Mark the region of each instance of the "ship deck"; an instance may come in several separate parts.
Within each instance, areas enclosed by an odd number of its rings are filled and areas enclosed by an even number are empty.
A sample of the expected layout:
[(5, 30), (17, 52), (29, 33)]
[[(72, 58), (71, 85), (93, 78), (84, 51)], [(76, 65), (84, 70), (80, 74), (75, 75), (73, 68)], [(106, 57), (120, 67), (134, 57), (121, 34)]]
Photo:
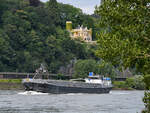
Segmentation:
[(109, 85), (99, 84), (95, 84), (82, 82), (76, 81), (71, 81), (57, 80), (53, 80), (39, 79), (33, 79), (28, 81), (24, 80), (23, 82), (26, 82), (40, 84), (47, 84), (57, 86), (67, 87), (71, 87), (86, 88), (106, 88), (113, 87), (111, 85), (107, 86)]

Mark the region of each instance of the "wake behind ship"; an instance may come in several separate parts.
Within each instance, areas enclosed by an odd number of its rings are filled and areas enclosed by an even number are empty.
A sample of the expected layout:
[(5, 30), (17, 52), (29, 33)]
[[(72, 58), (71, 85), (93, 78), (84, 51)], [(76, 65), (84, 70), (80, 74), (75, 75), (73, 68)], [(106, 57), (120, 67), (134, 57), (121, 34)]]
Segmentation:
[[(112, 88), (112, 86), (110, 78), (108, 78), (97, 76), (89, 76), (89, 77), (84, 79), (83, 78), (84, 82), (78, 81), (72, 81), (56, 80), (44, 79), (40, 79), (35, 77), (32, 79), (27, 78), (22, 81), (23, 84), (25, 88), (25, 90), (30, 91), (34, 91), (46, 93), (58, 94), (73, 93), (94, 93), (98, 94), (105, 93), (109, 93)], [(45, 71), (41, 68), (40, 69), (41, 71)], [(37, 73), (36, 76), (38, 75)]]

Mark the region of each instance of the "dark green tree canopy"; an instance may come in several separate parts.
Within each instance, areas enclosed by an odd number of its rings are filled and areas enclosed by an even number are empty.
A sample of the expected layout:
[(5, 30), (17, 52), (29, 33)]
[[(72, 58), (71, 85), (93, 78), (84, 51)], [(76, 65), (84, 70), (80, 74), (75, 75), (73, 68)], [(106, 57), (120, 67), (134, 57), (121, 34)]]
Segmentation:
[(47, 3), (47, 7), (49, 15), (49, 17), (50, 17), (52, 22), (56, 25), (59, 25), (60, 21), (60, 12), (58, 6), (58, 4), (56, 0), (49, 0)]
[(97, 51), (97, 55), (105, 60), (113, 62), (113, 64), (116, 64), (121, 65), (127, 67), (132, 67), (136, 66), (140, 72), (145, 73), (150, 73), (150, 68), (149, 70), (150, 64), (150, 31), (149, 33), (150, 25), (150, 20), (149, 16), (150, 10), (149, 0), (130, 0), (132, 1), (124, 0), (107, 0), (103, 1), (102, 5), (96, 9), (96, 13), (100, 15), (99, 23), (99, 27), (103, 28), (103, 29), (99, 34), (98, 36), (99, 40), (98, 39), (99, 46), (99, 50)]
[(39, 6), (40, 2), (39, 0), (29, 0), (30, 4), (30, 6), (35, 6), (35, 7)]
[[(68, 32), (65, 29), (65, 24), (67, 20), (73, 21), (74, 20), (77, 20), (77, 17), (73, 17), (79, 13), (78, 17), (80, 21), (75, 21), (74, 22), (75, 25), (81, 24), (80, 23), (81, 20), (84, 23), (88, 26), (92, 26), (92, 24), (87, 22), (82, 16), (86, 16), (80, 9), (73, 7), (69, 5), (66, 5), (59, 3), (55, 0), (49, 0), (48, 2), (44, 3), (38, 0), (0, 0), (0, 71), (25, 72), (32, 72), (42, 63), (47, 64), (49, 71), (53, 73), (57, 73), (60, 67), (68, 64), (71, 60), (75, 58), (80, 59), (84, 59), (94, 57), (90, 54), (93, 54), (93, 52), (89, 51), (86, 45), (77, 42), (71, 39)], [(91, 20), (91, 16), (87, 16), (87, 20)], [(65, 17), (61, 18), (64, 13)]]
[[(99, 40), (98, 39), (99, 48), (97, 52), (96, 51), (97, 56), (101, 57), (102, 58), (106, 61), (111, 61), (114, 65), (118, 65), (126, 67), (136, 67), (138, 71), (142, 73), (147, 75), (144, 76), (144, 81), (148, 90), (150, 90), (150, 76), (148, 75), (150, 72), (150, 31), (149, 33), (150, 27), (150, 1), (148, 0), (103, 0), (102, 5), (98, 7), (97, 6), (96, 12), (100, 17), (98, 27), (102, 28), (102, 30), (99, 34), (98, 36)], [(150, 113), (150, 94), (149, 92), (145, 92), (145, 98), (144, 96), (143, 101), (145, 104), (145, 109), (142, 113)]]

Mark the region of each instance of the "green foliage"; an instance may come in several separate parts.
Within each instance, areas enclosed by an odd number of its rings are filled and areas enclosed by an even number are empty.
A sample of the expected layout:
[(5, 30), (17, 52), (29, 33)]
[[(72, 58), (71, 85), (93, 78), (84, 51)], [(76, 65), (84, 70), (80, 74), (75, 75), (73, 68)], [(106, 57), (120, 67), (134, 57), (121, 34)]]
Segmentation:
[(48, 15), (50, 19), (51, 17), (52, 24), (59, 25), (60, 21), (60, 12), (58, 6), (58, 4), (56, 0), (49, 0), (47, 3)]
[(30, 6), (35, 6), (35, 7), (39, 6), (40, 2), (39, 0), (29, 0), (30, 4)]
[(22, 80), (20, 79), (0, 79), (0, 83), (21, 83)]
[(76, 8), (70, 5), (66, 4), (60, 4), (62, 3), (58, 4), (58, 5), (60, 12), (60, 17), (62, 21), (61, 22), (61, 27), (62, 25), (64, 29), (66, 26), (66, 21), (72, 21), (73, 25), (73, 28), (77, 27), (80, 23), (78, 22), (80, 22), (77, 18), (82, 16), (83, 14), (82, 15), (82, 10), (78, 8)]
[(89, 72), (93, 72), (96, 73), (96, 69), (99, 68), (96, 66), (98, 66), (95, 60), (90, 59), (88, 60), (79, 60), (75, 65), (75, 75), (74, 73), (75, 78), (83, 78), (87, 77)]
[(127, 78), (126, 82), (127, 86), (133, 88), (133, 89), (144, 90), (145, 85), (143, 79), (145, 78), (141, 75), (139, 75), (129, 78)]
[(59, 73), (57, 74), (57, 78), (56, 79), (60, 80), (58, 79), (62, 80), (65, 80), (65, 76), (63, 74)]
[(150, 75), (145, 75), (144, 78), (144, 80), (143, 80), (146, 85), (146, 89), (149, 90), (150, 90)]
[(22, 83), (21, 85), (22, 79), (0, 79), (0, 89), (3, 90), (22, 90), (23, 88)]
[(146, 88), (147, 91), (145, 91), (145, 95), (144, 96), (143, 101), (145, 105), (145, 110), (142, 111), (142, 113), (150, 113), (150, 90), (149, 92), (150, 88), (150, 75), (145, 75), (144, 77), (144, 81)]
[(141, 75), (137, 75), (133, 77), (131, 77), (126, 79), (126, 81), (113, 81), (114, 88), (117, 88), (115, 89), (119, 88), (124, 89), (129, 89), (127, 90), (131, 89), (144, 90), (145, 85), (143, 79), (144, 77)]
[[(70, 5), (66, 5), (59, 3), (55, 0), (50, 0), (44, 4), (38, 0), (1, 0), (0, 7), (0, 71), (28, 72), (34, 72), (35, 69), (40, 66), (41, 63), (46, 63), (48, 67), (49, 72), (57, 73), (60, 67), (68, 64), (72, 59), (76, 58), (78, 59), (95, 58), (94, 52), (87, 48), (87, 44), (82, 44), (78, 42), (73, 40), (69, 37), (69, 33), (65, 29), (65, 24), (67, 20), (73, 21), (74, 25), (78, 26), (77, 25), (82, 23), (89, 27), (92, 27), (94, 22), (89, 22), (92, 21), (90, 16), (83, 14), (81, 10)], [(87, 17), (86, 18), (81, 17)], [(77, 19), (80, 18), (80, 20)]]
[(75, 71), (74, 78), (84, 78), (88, 76), (89, 72), (94, 72), (92, 73), (97, 74), (105, 76), (111, 77), (112, 81), (116, 75), (115, 68), (109, 63), (107, 63), (101, 60), (97, 62), (96, 60), (92, 59), (87, 59), (85, 60), (78, 60), (76, 64), (75, 65)]
[(62, 3), (58, 4), (58, 6), (60, 11), (61, 27), (62, 25), (64, 29), (66, 26), (66, 21), (72, 21), (73, 24), (72, 25), (73, 28), (75, 28), (79, 25), (82, 25), (89, 28), (92, 28), (93, 33), (92, 36), (93, 34), (93, 39), (97, 38), (95, 36), (96, 32), (95, 34), (96, 30), (94, 29), (96, 29), (95, 24), (94, 25), (95, 21), (94, 18), (92, 16), (83, 14), (82, 10), (78, 8), (76, 8), (73, 6), (66, 4), (60, 4)]
[(145, 91), (145, 92), (144, 96), (143, 101), (145, 104), (145, 110), (142, 111), (142, 113), (150, 113), (150, 92), (149, 91)]
[[(149, 0), (129, 0), (107, 0), (103, 1), (101, 6), (97, 7), (96, 12), (100, 17), (99, 19), (99, 23), (97, 26), (103, 30), (98, 34), (99, 41), (98, 39), (99, 47), (99, 48), (97, 52), (96, 51), (97, 56), (98, 56), (106, 61), (112, 62), (113, 64), (114, 65), (126, 67), (136, 67), (137, 70), (145, 75), (150, 73), (150, 68), (149, 70), (150, 64), (150, 31), (149, 33), (150, 25), (150, 19), (148, 14), (150, 13), (150, 9)], [(145, 113), (149, 113), (150, 109), (149, 104), (150, 106), (149, 95), (150, 97), (149, 92), (145, 93), (145, 98), (149, 98), (145, 101)], [(150, 82), (149, 79), (144, 81), (147, 83)], [(149, 87), (149, 83), (147, 87), (148, 89)]]
[(128, 89), (130, 87), (127, 86), (125, 81), (113, 81), (114, 88), (117, 89)]
[(150, 59), (149, 55), (150, 49), (149, 40), (150, 42), (150, 35), (148, 31), (150, 22), (150, 19), (148, 14), (149, 12), (149, 6), (146, 5), (150, 2), (146, 1), (131, 1), (121, 0), (115, 1), (109, 0), (105, 0), (101, 6), (97, 8), (97, 12), (101, 17), (99, 20), (99, 27), (104, 28), (98, 36), (99, 40), (98, 39), (99, 46), (99, 50), (96, 52), (98, 56), (102, 58), (107, 61), (111, 61), (114, 64), (122, 65), (125, 67), (130, 67), (135, 66), (139, 69), (138, 70), (144, 73), (149, 73)]
[(107, 76), (111, 78), (113, 80), (114, 80), (117, 74), (116, 72), (116, 68), (110, 63), (106, 62), (103, 60), (99, 60), (98, 65), (98, 73), (101, 75)]

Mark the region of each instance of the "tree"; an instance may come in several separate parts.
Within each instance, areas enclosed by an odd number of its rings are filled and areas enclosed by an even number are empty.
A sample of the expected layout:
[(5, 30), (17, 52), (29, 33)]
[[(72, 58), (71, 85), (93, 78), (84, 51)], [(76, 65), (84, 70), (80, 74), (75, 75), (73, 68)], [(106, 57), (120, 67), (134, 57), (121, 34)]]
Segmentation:
[(89, 72), (92, 72), (97, 73), (98, 64), (97, 64), (95, 60), (89, 59), (85, 60), (79, 60), (75, 65), (75, 72), (74, 77), (79, 78), (83, 78), (87, 77)]
[(49, 71), (56, 74), (61, 66), (66, 66), (73, 58), (80, 59), (95, 58), (94, 52), (85, 44), (72, 40), (69, 35), (68, 31), (65, 30), (65, 24), (67, 20), (73, 21), (74, 28), (79, 24), (83, 23), (84, 25), (89, 27), (93, 25), (92, 20), (90, 16), (82, 13), (81, 9), (72, 6), (59, 3), (55, 0), (49, 0), (49, 2), (44, 3), (38, 2), (41, 0), (0, 0), (0, 71), (4, 71), (29, 72), (33, 72), (42, 62), (47, 63)]
[(6, 3), (6, 1), (2, 0), (0, 0), (0, 25), (1, 23), (1, 17), (3, 13), (7, 8)]
[(115, 75), (116, 75), (115, 70), (115, 68), (109, 63), (104, 62), (103, 60), (99, 60), (98, 63), (96, 60), (92, 59), (86, 59), (84, 60), (78, 60), (76, 64), (75, 63), (75, 68), (74, 68), (75, 70), (74, 77), (77, 77), (84, 78), (88, 76), (89, 72), (94, 72), (94, 74), (97, 74), (109, 77), (113, 79), (114, 79)]
[[(99, 50), (96, 52), (97, 56), (98, 56), (106, 61), (111, 61), (114, 65), (118, 65), (126, 67), (135, 67), (142, 73), (146, 75), (146, 74), (150, 73), (150, 68), (149, 70), (150, 64), (150, 31), (149, 33), (150, 25), (150, 20), (149, 16), (150, 10), (149, 0), (119, 0), (104, 0), (101, 6), (97, 7), (96, 11), (95, 12), (100, 15), (99, 23), (98, 27), (101, 27), (103, 30), (99, 33), (98, 38), (99, 38), (98, 42), (99, 46)], [(150, 103), (149, 99), (148, 101), (144, 101), (146, 105), (145, 107), (146, 107), (145, 113), (149, 113), (150, 109), (150, 107), (147, 107)], [(150, 96), (148, 92), (149, 98)]]
[(34, 6), (35, 7), (39, 6), (40, 2), (39, 0), (29, 0), (30, 4), (30, 6)]
[(8, 40), (7, 42), (7, 38), (8, 38), (6, 34), (3, 33), (1, 29), (0, 30), (0, 71), (6, 70), (4, 69), (7, 68), (8, 64), (10, 60), (10, 55), (9, 57), (10, 50), (10, 46)]
[(73, 24), (72, 25), (73, 28), (75, 28), (79, 25), (83, 25), (83, 26), (88, 28), (92, 28), (93, 34), (92, 32), (93, 38), (94, 40), (95, 36), (95, 27), (94, 25), (95, 21), (93, 17), (89, 15), (84, 14), (81, 9), (80, 9), (68, 4), (63, 4), (59, 3), (58, 5), (60, 13), (61, 22), (60, 24), (64, 29), (66, 26), (66, 21), (72, 21)]
[(67, 4), (63, 4), (59, 3), (58, 5), (60, 13), (60, 17), (62, 21), (61, 20), (61, 25), (64, 29), (66, 26), (66, 21), (72, 21), (73, 23), (73, 28), (77, 27), (79, 24), (79, 20), (76, 18), (80, 18), (82, 15), (83, 17), (82, 10), (78, 8), (75, 8), (74, 6)]
[(126, 79), (126, 85), (131, 88), (133, 88), (139, 90), (144, 90), (144, 83), (143, 79), (144, 77), (140, 75), (135, 75), (137, 76), (131, 77)]
[(98, 74), (109, 77), (113, 80), (114, 80), (117, 74), (117, 70), (116, 69), (111, 63), (105, 62), (105, 61), (101, 59), (101, 60), (98, 61)]
[(58, 25), (60, 22), (60, 12), (58, 6), (58, 4), (56, 0), (49, 0), (47, 4), (47, 8), (49, 13), (49, 18), (51, 18), (51, 21), (54, 23), (52, 24)]

